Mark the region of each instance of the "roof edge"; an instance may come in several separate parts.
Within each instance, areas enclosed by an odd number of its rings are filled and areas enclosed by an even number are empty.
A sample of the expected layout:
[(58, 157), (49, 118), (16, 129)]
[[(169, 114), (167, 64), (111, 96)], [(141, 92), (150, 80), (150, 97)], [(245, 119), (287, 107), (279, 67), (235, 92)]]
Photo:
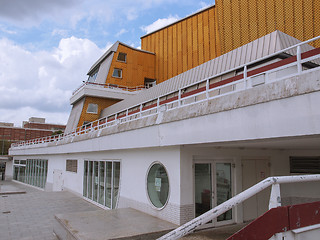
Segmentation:
[(215, 7), (215, 4), (211, 4), (213, 5), (210, 5), (199, 10), (189, 15), (187, 15), (187, 16), (176, 21), (165, 26), (151, 32), (144, 35), (140, 37), (140, 39), (144, 38), (159, 31), (171, 26), (182, 21), (194, 16), (195, 15), (205, 11), (211, 8)]

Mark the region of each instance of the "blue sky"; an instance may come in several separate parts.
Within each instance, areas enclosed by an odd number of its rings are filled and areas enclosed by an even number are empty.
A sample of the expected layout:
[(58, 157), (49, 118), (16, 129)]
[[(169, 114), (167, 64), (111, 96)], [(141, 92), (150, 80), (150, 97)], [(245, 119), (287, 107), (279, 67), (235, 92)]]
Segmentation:
[(190, 0), (179, 1), (175, 0), (119, 0), (115, 1), (91, 0), (56, 0), (52, 1), (38, 0), (0, 0), (0, 122), (13, 122), (17, 126), (21, 126), (22, 121), (26, 120), (30, 117), (45, 117), (47, 122), (66, 124), (71, 107), (69, 101), (72, 91), (79, 86), (86, 78), (86, 73), (90, 67), (115, 41), (119, 40), (136, 48), (140, 48), (140, 37), (147, 33), (193, 13), (214, 3), (214, 1), (204, 0), (200, 1)]

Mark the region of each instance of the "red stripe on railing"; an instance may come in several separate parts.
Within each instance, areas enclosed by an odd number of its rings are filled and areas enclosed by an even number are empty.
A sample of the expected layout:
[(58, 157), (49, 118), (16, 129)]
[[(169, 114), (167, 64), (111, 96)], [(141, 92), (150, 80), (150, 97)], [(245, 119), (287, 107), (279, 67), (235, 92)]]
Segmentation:
[(228, 238), (227, 240), (239, 240), (248, 239), (263, 240), (267, 240), (273, 236), (274, 234), (312, 225), (319, 224), (320, 222), (320, 202), (314, 202), (310, 203), (300, 204), (297, 205), (281, 207), (274, 208), (268, 211), (264, 214), (239, 231)]
[(295, 229), (308, 226), (313, 225), (320, 223), (320, 202), (312, 202), (314, 203), (309, 203), (290, 206), (289, 209), (289, 217), (290, 229)]
[(320, 54), (320, 48), (317, 48), (303, 53), (301, 54), (301, 58), (304, 59), (315, 55)]

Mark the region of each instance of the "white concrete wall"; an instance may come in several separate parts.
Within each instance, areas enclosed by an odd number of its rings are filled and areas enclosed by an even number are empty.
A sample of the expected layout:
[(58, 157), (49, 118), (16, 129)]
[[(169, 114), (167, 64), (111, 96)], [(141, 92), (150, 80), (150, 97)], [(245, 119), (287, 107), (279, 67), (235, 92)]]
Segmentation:
[(6, 167), (5, 176), (6, 180), (11, 180), (13, 177), (13, 161), (6, 161)]
[[(184, 146), (181, 147), (181, 205), (193, 205), (194, 210), (194, 175), (192, 165), (195, 159), (232, 160), (235, 165), (233, 180), (234, 195), (235, 195), (243, 191), (242, 186), (242, 172), (241, 159), (269, 159), (271, 165), (270, 168), (270, 176), (279, 176), (290, 175), (290, 171), (289, 156), (320, 156), (320, 150), (281, 150), (265, 149), (225, 148), (207, 147), (203, 146), (192, 147)], [(298, 201), (306, 201), (314, 199), (320, 199), (320, 182), (312, 182), (314, 183), (286, 184), (281, 185), (281, 194), (285, 202), (294, 204)], [(242, 207), (241, 203), (237, 209), (236, 207), (234, 216), (236, 222), (243, 222)]]

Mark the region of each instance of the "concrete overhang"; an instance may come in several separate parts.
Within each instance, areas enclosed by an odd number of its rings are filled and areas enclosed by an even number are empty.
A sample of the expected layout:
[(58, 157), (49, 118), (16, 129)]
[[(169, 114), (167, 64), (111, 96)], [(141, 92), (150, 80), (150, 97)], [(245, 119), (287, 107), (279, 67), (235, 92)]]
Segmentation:
[(87, 96), (102, 98), (106, 98), (123, 100), (124, 99), (128, 96), (134, 95), (138, 92), (137, 91), (133, 92), (128, 91), (119, 89), (117, 88), (112, 88), (108, 87), (108, 88), (98, 85), (99, 86), (91, 85), (85, 85), (73, 95), (70, 99), (70, 104), (72, 105), (84, 97)]

